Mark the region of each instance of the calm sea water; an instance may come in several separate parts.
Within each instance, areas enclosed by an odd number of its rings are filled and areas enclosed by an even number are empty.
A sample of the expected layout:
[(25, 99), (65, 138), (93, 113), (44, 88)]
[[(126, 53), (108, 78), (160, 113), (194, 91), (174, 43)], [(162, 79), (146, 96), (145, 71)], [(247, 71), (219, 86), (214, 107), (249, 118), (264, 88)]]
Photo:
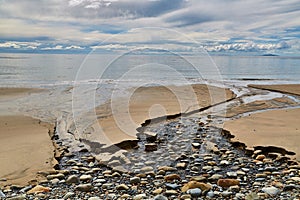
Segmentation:
[(107, 81), (121, 81), (133, 82), (144, 81), (157, 83), (162, 82), (184, 82), (187, 80), (243, 80), (261, 79), (280, 80), (298, 82), (300, 79), (300, 57), (284, 57), (278, 56), (274, 57), (258, 56), (212, 56), (211, 58), (206, 56), (189, 56), (167, 55), (125, 55), (121, 56), (113, 55), (57, 55), (51, 54), (47, 55), (43, 54), (0, 54), (0, 87), (46, 87), (54, 85), (67, 85), (75, 83), (73, 82), (83, 83)]

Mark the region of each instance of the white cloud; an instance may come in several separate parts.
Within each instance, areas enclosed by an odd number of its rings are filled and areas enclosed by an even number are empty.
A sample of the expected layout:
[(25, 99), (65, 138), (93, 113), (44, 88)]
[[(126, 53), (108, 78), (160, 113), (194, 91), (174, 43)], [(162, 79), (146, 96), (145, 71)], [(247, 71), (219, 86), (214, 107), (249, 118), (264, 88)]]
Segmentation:
[(85, 48), (83, 47), (78, 46), (74, 45), (70, 45), (72, 46), (68, 46), (64, 49), (68, 50), (71, 49), (81, 49), (81, 50)]
[(63, 50), (64, 49), (62, 45), (57, 45), (54, 47), (45, 47), (40, 50)]
[(21, 49), (19, 48), (26, 49), (36, 49), (39, 45), (40, 47), (41, 43), (35, 42), (24, 42), (12, 41), (8, 41), (6, 42), (0, 43), (0, 48), (8, 48)]

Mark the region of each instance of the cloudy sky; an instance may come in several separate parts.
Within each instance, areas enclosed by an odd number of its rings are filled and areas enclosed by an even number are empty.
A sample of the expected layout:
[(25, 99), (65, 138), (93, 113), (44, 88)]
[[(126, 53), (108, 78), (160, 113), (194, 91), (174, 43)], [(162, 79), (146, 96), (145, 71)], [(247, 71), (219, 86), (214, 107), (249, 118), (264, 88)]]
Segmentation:
[(300, 5), (299, 0), (216, 0), (91, 0), (0, 0), (0, 52), (46, 52), (65, 53), (88, 52), (94, 49), (100, 50), (104, 52), (124, 50), (140, 47), (148, 48), (150, 46), (154, 48), (165, 49), (181, 52), (189, 52), (194, 50), (195, 46), (203, 46), (208, 52), (225, 53), (255, 53), (259, 54), (270, 53), (294, 55), (300, 55)]

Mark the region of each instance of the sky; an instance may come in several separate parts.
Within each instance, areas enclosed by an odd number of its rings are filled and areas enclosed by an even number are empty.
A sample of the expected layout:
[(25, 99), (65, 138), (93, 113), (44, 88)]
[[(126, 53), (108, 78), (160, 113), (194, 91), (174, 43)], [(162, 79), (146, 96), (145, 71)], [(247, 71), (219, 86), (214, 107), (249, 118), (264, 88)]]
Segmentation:
[(229, 54), (265, 54), (269, 53), (283, 55), (300, 55), (300, 5), (299, 0), (187, 0), (38, 0), (0, 0), (0, 52), (55, 53), (85, 53), (95, 50), (105, 53), (123, 51), (128, 51), (139, 48), (147, 49), (152, 48), (184, 53), (192, 52), (202, 48), (210, 53)]

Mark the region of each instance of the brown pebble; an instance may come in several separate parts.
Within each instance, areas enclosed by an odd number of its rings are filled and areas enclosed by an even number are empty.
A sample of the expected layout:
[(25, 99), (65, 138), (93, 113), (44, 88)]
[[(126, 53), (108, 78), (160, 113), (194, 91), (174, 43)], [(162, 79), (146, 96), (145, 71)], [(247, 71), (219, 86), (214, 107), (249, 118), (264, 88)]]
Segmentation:
[(262, 161), (266, 158), (265, 155), (261, 154), (257, 156), (256, 155), (256, 160), (258, 160)]
[(190, 189), (199, 188), (203, 191), (206, 192), (204, 191), (209, 191), (212, 187), (211, 185), (204, 183), (195, 181), (191, 181), (187, 183), (182, 187), (181, 191), (184, 192), (185, 192)]
[(181, 180), (180, 176), (177, 174), (168, 174), (170, 175), (166, 175), (164, 178), (166, 182), (172, 181), (175, 180)]
[(27, 194), (36, 194), (41, 193), (50, 192), (51, 188), (42, 186), (40, 185), (36, 185), (36, 186), (27, 192)]
[(227, 188), (231, 186), (238, 185), (240, 184), (239, 180), (235, 179), (220, 179), (217, 181), (217, 185), (218, 185), (224, 188)]

